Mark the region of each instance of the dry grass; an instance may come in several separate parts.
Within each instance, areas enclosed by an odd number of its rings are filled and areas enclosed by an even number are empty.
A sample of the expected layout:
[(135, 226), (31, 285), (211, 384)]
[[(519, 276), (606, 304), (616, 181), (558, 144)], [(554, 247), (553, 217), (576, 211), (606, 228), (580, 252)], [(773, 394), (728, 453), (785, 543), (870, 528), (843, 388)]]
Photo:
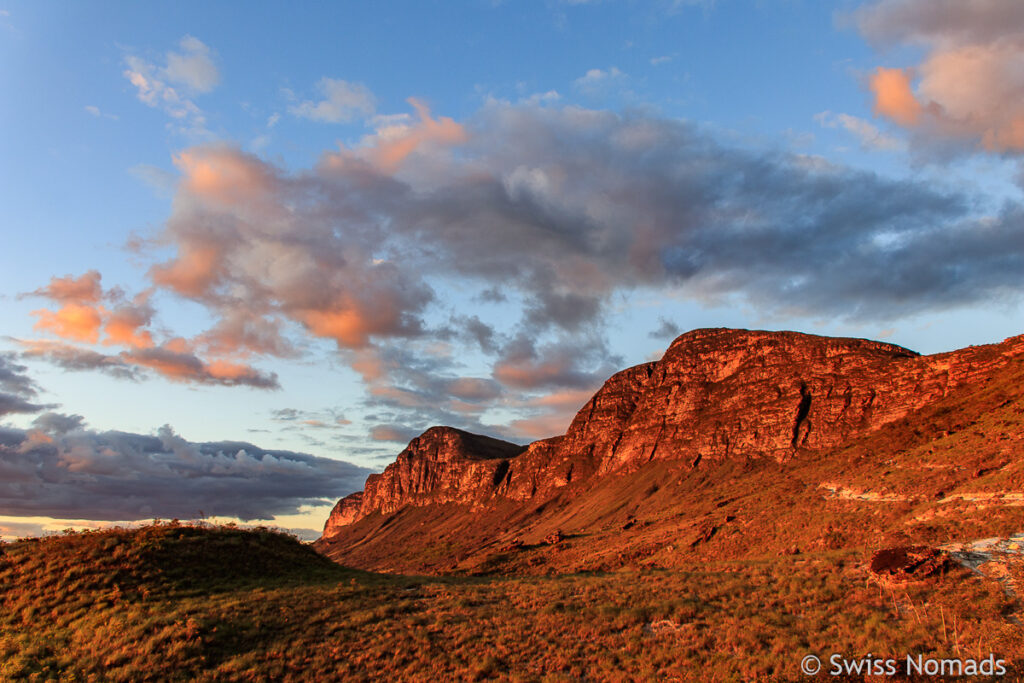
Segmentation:
[(267, 531), (161, 525), (134, 531), (114, 530), (6, 544), (0, 566), (0, 680), (157, 680), (516, 680), (520, 681), (793, 679), (804, 653), (963, 655), (990, 652), (1024, 662), (1024, 637), (1010, 618), (1018, 607), (997, 583), (959, 572), (930, 583), (889, 590), (868, 579), (860, 554), (838, 551), (741, 561), (711, 561), (685, 569), (513, 577), (410, 577), (356, 572), (326, 563), (294, 539)]

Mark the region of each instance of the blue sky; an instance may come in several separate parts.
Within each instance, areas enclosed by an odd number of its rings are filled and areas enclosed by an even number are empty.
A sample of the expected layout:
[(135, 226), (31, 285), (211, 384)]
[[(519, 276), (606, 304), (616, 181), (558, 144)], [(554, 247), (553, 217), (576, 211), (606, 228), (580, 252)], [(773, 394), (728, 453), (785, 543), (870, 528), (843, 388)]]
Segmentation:
[[(261, 3), (0, 3), (0, 187), (5, 245), (0, 273), (0, 347), (9, 379), (4, 391), (23, 407), (0, 415), (10, 467), (30, 468), (32, 457), (86, 477), (61, 479), (70, 497), (105, 476), (105, 491), (130, 491), (157, 458), (163, 472), (147, 484), (190, 495), (174, 459), (222, 456), (235, 463), (238, 477), (268, 496), (268, 515), (293, 528), (319, 528), (330, 500), (357, 488), (367, 471), (381, 469), (418, 431), (440, 422), (523, 442), (559, 433), (601, 380), (616, 369), (657, 357), (676, 334), (698, 327), (734, 326), (880, 338), (930, 354), (1020, 334), (1020, 267), (1024, 250), (1019, 158), (1024, 145), (1024, 86), (1013, 67), (1024, 53), (1015, 7), (976, 1), (778, 2), (548, 2), (319, 3), (285, 7)], [(76, 520), (127, 520), (188, 514), (157, 496), (149, 507), (31, 505), (0, 494), (0, 532), (31, 531)], [(297, 463), (334, 484), (327, 492), (291, 475)], [(258, 468), (225, 441), (257, 443)], [(219, 517), (252, 517), (250, 508), (224, 504)], [(214, 509), (205, 488), (194, 490), (196, 512)], [(111, 443), (109, 429), (139, 437)]]

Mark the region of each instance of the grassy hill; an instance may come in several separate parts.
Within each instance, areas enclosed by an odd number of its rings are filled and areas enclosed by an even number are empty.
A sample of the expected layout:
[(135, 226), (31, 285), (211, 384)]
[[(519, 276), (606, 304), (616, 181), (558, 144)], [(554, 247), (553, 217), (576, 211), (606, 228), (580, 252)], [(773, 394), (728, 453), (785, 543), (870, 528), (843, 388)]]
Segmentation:
[(1024, 662), (1024, 646), (1013, 616), (1019, 606), (1004, 582), (958, 569), (928, 581), (890, 586), (870, 579), (860, 551), (828, 550), (741, 560), (699, 559), (671, 570), (566, 573), (550, 576), (474, 576), (412, 577), (352, 571), (330, 563), (291, 537), (268, 531), (160, 523), (138, 530), (102, 530), (5, 544), (0, 559), (0, 680), (201, 681), (503, 680), (546, 681), (677, 679), (682, 680), (795, 679), (803, 655), (908, 653), (968, 657), (989, 653)]

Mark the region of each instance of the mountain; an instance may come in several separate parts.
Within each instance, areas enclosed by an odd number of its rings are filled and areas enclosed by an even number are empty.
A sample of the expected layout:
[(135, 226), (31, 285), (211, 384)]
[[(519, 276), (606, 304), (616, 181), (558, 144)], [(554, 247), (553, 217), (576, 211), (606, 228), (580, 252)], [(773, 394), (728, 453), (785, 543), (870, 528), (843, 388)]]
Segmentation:
[(703, 329), (680, 335), (660, 359), (613, 374), (579, 412), (564, 435), (521, 446), (445, 427), (433, 427), (415, 439), (382, 474), (370, 476), (363, 491), (341, 499), (330, 515), (317, 549), (348, 566), (388, 571), (453, 572), (540, 572), (679, 565), (691, 549), (708, 556), (733, 558), (850, 546), (876, 547), (885, 542), (930, 543), (972, 535), (992, 536), (1021, 530), (1024, 475), (1024, 402), (1020, 388), (1024, 373), (1024, 335), (996, 344), (925, 356), (891, 344), (859, 339), (828, 338), (791, 332)]

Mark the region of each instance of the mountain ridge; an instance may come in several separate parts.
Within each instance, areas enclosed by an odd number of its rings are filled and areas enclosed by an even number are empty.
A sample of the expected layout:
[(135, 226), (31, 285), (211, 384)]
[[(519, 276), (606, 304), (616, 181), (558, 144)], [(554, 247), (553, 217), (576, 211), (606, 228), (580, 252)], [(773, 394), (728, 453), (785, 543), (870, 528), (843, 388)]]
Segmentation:
[[(570, 499), (580, 491), (612, 486), (608, 477), (629, 476), (663, 462), (662, 476), (687, 476), (685, 472), (748, 465), (784, 465), (793, 460), (810, 462), (920, 412), (954, 395), (977, 390), (1010, 365), (1018, 367), (1024, 354), (1024, 336), (1012, 337), (1001, 343), (924, 356), (899, 346), (871, 340), (823, 337), (793, 332), (770, 332), (715, 328), (690, 331), (676, 339), (660, 360), (628, 368), (611, 376), (577, 414), (565, 434), (520, 447), (507, 443), (491, 457), (447, 457), (445, 444), (466, 438), (453, 436), (458, 430), (436, 427), (420, 436), (380, 475), (371, 475), (363, 492), (342, 499), (331, 513), (318, 548), (332, 556), (352, 561), (342, 548), (376, 543), (371, 522), (358, 529), (361, 520), (408, 515), (416, 508), (451, 508), (453, 515), (499, 516)], [(431, 545), (427, 530), (421, 544)]]

